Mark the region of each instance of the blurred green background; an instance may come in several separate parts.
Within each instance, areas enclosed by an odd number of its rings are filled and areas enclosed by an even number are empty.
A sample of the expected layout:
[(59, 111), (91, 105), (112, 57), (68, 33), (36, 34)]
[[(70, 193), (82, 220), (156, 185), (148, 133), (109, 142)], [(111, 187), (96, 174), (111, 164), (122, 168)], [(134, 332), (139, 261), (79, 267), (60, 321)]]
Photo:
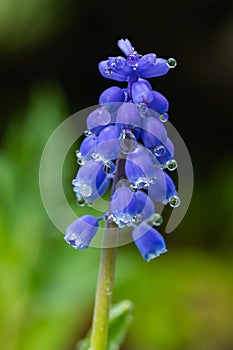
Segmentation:
[[(179, 63), (178, 68), (165, 77), (152, 80), (152, 86), (169, 98), (171, 121), (181, 134), (190, 152), (193, 162), (195, 181), (193, 198), (188, 212), (180, 226), (171, 234), (166, 237), (169, 253), (149, 263), (144, 262), (133, 244), (119, 248), (114, 296), (114, 302), (127, 298), (132, 300), (135, 306), (134, 319), (122, 350), (233, 350), (233, 258), (232, 254), (233, 234), (233, 182), (231, 101), (233, 70), (233, 13), (231, 1), (196, 1), (136, 2), (85, 2), (73, 0), (0, 0), (0, 97), (1, 119), (0, 182), (0, 348), (6, 350), (71, 350), (90, 328), (100, 250), (91, 248), (81, 253), (72, 249), (63, 242), (62, 235), (51, 223), (41, 203), (38, 182), (38, 171), (41, 154), (48, 138), (54, 129), (67, 117), (78, 110), (97, 103), (99, 94), (113, 83), (99, 76), (97, 63), (109, 55), (118, 55), (117, 39), (128, 37), (142, 53), (154, 52), (163, 57), (175, 56)], [(70, 201), (74, 201), (70, 181), (76, 172), (75, 155), (70, 154), (64, 174)]]

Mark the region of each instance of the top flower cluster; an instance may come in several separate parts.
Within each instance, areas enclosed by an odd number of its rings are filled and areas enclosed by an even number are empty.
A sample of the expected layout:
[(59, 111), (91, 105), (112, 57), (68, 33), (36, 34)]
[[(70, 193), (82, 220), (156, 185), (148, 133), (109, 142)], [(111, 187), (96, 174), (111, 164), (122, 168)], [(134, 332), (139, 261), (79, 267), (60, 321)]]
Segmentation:
[(86, 215), (73, 222), (67, 229), (65, 240), (74, 247), (80, 249), (87, 248), (98, 229), (98, 221), (103, 220), (113, 220), (119, 227), (132, 226), (132, 237), (142, 256), (148, 261), (167, 251), (162, 235), (154, 227), (161, 225), (163, 218), (155, 209), (155, 202), (169, 203), (173, 207), (179, 206), (180, 201), (173, 181), (165, 170), (174, 171), (177, 167), (177, 163), (174, 159), (174, 147), (172, 142), (169, 138), (164, 124), (168, 119), (168, 101), (162, 94), (153, 90), (150, 83), (144, 79), (163, 75), (176, 66), (176, 62), (174, 58), (167, 59), (158, 58), (152, 53), (141, 56), (134, 49), (129, 40), (122, 39), (117, 42), (119, 47), (127, 57), (110, 57), (105, 61), (99, 62), (99, 70), (104, 77), (119, 81), (127, 81), (128, 85), (126, 89), (122, 89), (116, 86), (110, 87), (102, 93), (99, 99), (100, 107), (94, 110), (87, 118), (87, 126), (86, 137), (76, 153), (80, 167), (76, 177), (73, 181), (74, 189), (79, 205), (90, 204), (105, 193), (111, 182), (112, 186), (109, 208), (103, 216), (96, 218), (90, 215)]

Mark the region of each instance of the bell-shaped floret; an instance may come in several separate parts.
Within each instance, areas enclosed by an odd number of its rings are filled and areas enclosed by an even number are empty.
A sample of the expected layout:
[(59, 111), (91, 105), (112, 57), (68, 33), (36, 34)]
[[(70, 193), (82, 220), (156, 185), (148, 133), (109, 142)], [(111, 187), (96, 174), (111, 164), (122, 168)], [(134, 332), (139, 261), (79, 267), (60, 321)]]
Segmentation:
[(128, 103), (123, 103), (119, 108), (117, 112), (116, 119), (116, 124), (117, 122), (119, 128), (121, 129), (125, 129), (126, 128), (130, 130), (132, 130), (136, 127), (138, 127), (141, 125), (141, 121), (140, 116), (136, 108), (135, 104), (127, 102)]
[(125, 172), (128, 179), (137, 189), (144, 188), (148, 188), (150, 184), (155, 183), (157, 180), (155, 174), (156, 172), (152, 160), (151, 156), (146, 148), (140, 145), (138, 145), (135, 150), (127, 155), (125, 166)]
[(120, 88), (116, 86), (114, 86), (107, 89), (100, 95), (99, 100), (99, 104), (103, 104), (107, 106), (105, 107), (111, 107), (112, 103), (117, 103), (124, 102), (125, 100), (125, 95), (124, 91)]
[(96, 152), (97, 138), (96, 136), (92, 134), (84, 139), (81, 144), (80, 147), (81, 159), (85, 160), (86, 161), (90, 160), (92, 158), (92, 154)]
[(78, 196), (76, 197), (82, 196), (86, 200), (91, 202), (95, 200), (103, 194), (107, 190), (110, 181), (107, 177), (106, 173), (104, 171), (103, 163), (99, 161), (90, 160), (80, 168), (78, 172), (75, 180), (73, 180), (74, 190)]
[(157, 175), (158, 180), (156, 184), (151, 185), (148, 191), (148, 192), (152, 199), (158, 202), (162, 202), (163, 204), (167, 204), (169, 200), (169, 198), (177, 194), (176, 188), (174, 183), (170, 176), (165, 172), (161, 172), (164, 174), (159, 176)]
[(154, 204), (150, 197), (144, 192), (140, 190), (135, 193), (135, 195), (137, 200), (138, 212), (139, 216), (140, 214), (140, 221), (142, 221), (149, 220), (155, 212), (155, 209)]
[(139, 75), (143, 78), (149, 78), (156, 77), (164, 75), (168, 72), (170, 68), (168, 64), (166, 59), (158, 58), (157, 59), (155, 54), (149, 54), (142, 56), (139, 61), (138, 67)]
[(150, 54), (143, 55), (140, 59), (138, 65), (138, 71), (141, 72), (146, 71), (156, 64), (157, 57), (156, 54), (152, 53), (148, 53)]
[(109, 59), (105, 61), (101, 61), (99, 64), (99, 70), (102, 76), (106, 78), (114, 80), (124, 82), (122, 81), (127, 81), (129, 77), (133, 74), (133, 67), (129, 66), (125, 58), (119, 56), (117, 57), (109, 57)]
[(127, 187), (120, 187), (115, 190), (115, 191), (112, 196), (110, 205), (110, 209), (112, 214), (113, 219), (119, 227), (123, 227), (127, 225), (131, 225), (134, 221), (134, 217), (138, 214), (137, 201), (137, 200), (134, 193)]
[(149, 105), (153, 100), (153, 96), (152, 92), (148, 87), (148, 85), (143, 82), (136, 82), (132, 84), (132, 97), (133, 101), (135, 104), (139, 104), (143, 103), (147, 105)]
[(137, 247), (143, 258), (148, 261), (155, 258), (164, 253), (167, 252), (165, 241), (161, 234), (155, 229), (151, 227), (147, 224), (146, 223), (142, 223), (134, 229), (132, 234), (135, 244)]
[(119, 144), (119, 139), (120, 133), (119, 128), (115, 125), (110, 125), (106, 127), (99, 133), (98, 139), (98, 143), (96, 149), (97, 154), (101, 159), (105, 161), (112, 160), (116, 159), (120, 149)]
[(82, 217), (81, 217), (70, 224), (68, 228), (66, 230), (66, 234), (64, 237), (65, 241), (71, 245), (73, 248), (81, 250), (87, 248), (98, 230), (98, 220), (94, 217), (90, 215), (86, 215)]
[(167, 99), (160, 93), (156, 91), (152, 91), (152, 100), (148, 107), (156, 111), (157, 113), (162, 114), (163, 114), (168, 111), (169, 107), (169, 104)]
[(132, 46), (131, 42), (127, 39), (122, 39), (118, 40), (118, 46), (125, 55), (128, 56), (134, 52), (134, 48)]
[(162, 145), (166, 143), (167, 135), (167, 133), (166, 129), (162, 123), (158, 118), (152, 117), (149, 117), (142, 119), (141, 132), (141, 137), (145, 146), (151, 150), (153, 151), (158, 145)]
[(92, 132), (97, 135), (106, 125), (110, 124), (111, 120), (111, 115), (107, 109), (104, 107), (102, 106), (91, 112), (87, 118), (87, 126), (88, 130)]
[(170, 138), (167, 137), (165, 144), (161, 146), (158, 146), (157, 149), (158, 149), (162, 147), (164, 148), (164, 151), (159, 153), (161, 154), (160, 155), (156, 154), (156, 147), (155, 149), (153, 153), (154, 153), (158, 160), (160, 164), (164, 165), (165, 168), (165, 166), (167, 161), (173, 158), (174, 154), (174, 146)]
[(152, 90), (152, 87), (148, 80), (142, 78), (138, 78), (138, 82), (142, 82), (147, 85), (150, 90)]

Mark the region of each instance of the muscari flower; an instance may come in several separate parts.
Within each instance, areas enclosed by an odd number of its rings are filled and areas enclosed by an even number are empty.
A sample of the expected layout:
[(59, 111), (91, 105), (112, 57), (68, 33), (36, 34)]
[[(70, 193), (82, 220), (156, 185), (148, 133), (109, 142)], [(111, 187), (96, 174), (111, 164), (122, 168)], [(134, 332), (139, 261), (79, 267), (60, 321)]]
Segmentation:
[[(113, 86), (102, 92), (99, 98), (100, 107), (91, 112), (87, 118), (87, 129), (86, 136), (76, 153), (80, 167), (73, 182), (74, 190), (79, 205), (90, 204), (106, 192), (113, 179), (115, 184), (111, 192), (109, 209), (101, 218), (95, 218), (89, 214), (78, 219), (67, 228), (65, 240), (75, 248), (81, 250), (88, 247), (91, 241), (98, 231), (98, 220), (112, 220), (121, 228), (128, 226), (132, 227), (132, 237), (142, 256), (148, 261), (167, 251), (164, 239), (154, 227), (162, 224), (162, 216), (156, 212), (155, 202), (161, 202), (175, 208), (181, 203), (173, 180), (166, 172), (175, 170), (177, 166), (174, 156), (174, 147), (172, 142), (168, 137), (164, 124), (168, 119), (168, 112), (169, 104), (166, 98), (157, 91), (153, 90), (151, 84), (145, 79), (163, 75), (176, 66), (176, 60), (159, 58), (153, 53), (142, 55), (136, 52), (128, 39), (120, 39), (117, 44), (126, 57), (119, 56), (111, 57), (99, 63), (100, 73), (105, 77), (116, 81), (127, 82), (127, 88)], [(124, 179), (117, 179), (117, 168), (119, 159), (124, 159), (121, 177), (124, 173)]]

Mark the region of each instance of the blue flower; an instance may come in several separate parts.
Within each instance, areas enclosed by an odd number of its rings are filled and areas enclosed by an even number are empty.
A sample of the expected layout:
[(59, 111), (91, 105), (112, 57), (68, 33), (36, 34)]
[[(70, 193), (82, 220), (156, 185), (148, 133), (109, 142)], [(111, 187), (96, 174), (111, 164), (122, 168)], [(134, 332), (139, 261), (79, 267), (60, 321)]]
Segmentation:
[(86, 215), (76, 220), (70, 224), (66, 231), (66, 235), (64, 237), (65, 241), (71, 245), (73, 247), (80, 250), (87, 248), (98, 230), (98, 220), (94, 217), (90, 215)]
[(106, 78), (112, 79), (118, 81), (128, 81), (129, 78), (137, 76), (143, 78), (149, 78), (164, 75), (172, 68), (176, 67), (176, 61), (173, 59), (167, 59), (157, 58), (156, 54), (152, 53), (148, 54), (142, 56), (135, 51), (128, 39), (122, 39), (117, 42), (119, 47), (123, 52), (126, 56), (126, 59), (120, 56), (116, 57), (110, 57), (106, 60), (99, 63), (99, 69), (101, 74)]
[(153, 90), (151, 85), (145, 78), (155, 77), (163, 75), (176, 66), (176, 62), (173, 58), (168, 59), (158, 58), (156, 54), (152, 53), (141, 55), (136, 51), (128, 39), (120, 39), (117, 44), (126, 57), (119, 56), (111, 57), (99, 63), (99, 70), (104, 77), (123, 82), (127, 82), (127, 88), (113, 86), (102, 92), (99, 98), (100, 106), (88, 115), (86, 137), (82, 142), (79, 149), (76, 153), (78, 159), (79, 169), (73, 182), (74, 190), (79, 205), (90, 204), (104, 194), (112, 183), (109, 208), (102, 217), (97, 219), (89, 214), (77, 220), (69, 226), (66, 233), (65, 240), (75, 248), (82, 249), (87, 248), (98, 229), (98, 220), (113, 220), (120, 229), (129, 226), (133, 228), (132, 236), (142, 256), (148, 261), (166, 252), (165, 242), (161, 234), (150, 225), (159, 226), (162, 222), (162, 217), (155, 210), (154, 202), (169, 203), (174, 209), (180, 205), (180, 201), (175, 184), (166, 171), (174, 171), (177, 167), (177, 163), (174, 158), (174, 146), (168, 135), (164, 124), (168, 119), (169, 102), (160, 92)]
[(138, 249), (145, 260), (150, 261), (150, 260), (155, 258), (164, 253), (167, 252), (165, 241), (161, 234), (155, 229), (151, 227), (147, 224), (146, 223), (142, 223), (134, 229), (132, 235), (135, 243)]

